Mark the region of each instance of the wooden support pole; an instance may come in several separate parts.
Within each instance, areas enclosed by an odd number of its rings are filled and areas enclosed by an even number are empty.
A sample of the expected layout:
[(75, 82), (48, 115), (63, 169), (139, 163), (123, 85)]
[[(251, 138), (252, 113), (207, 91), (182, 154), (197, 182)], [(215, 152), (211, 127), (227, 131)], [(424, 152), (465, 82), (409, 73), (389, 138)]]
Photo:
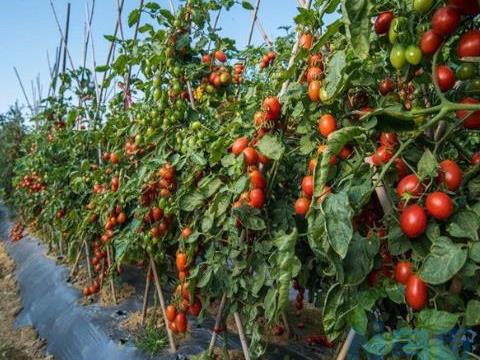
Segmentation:
[(147, 269), (146, 278), (146, 282), (144, 292), (142, 314), (141, 326), (144, 327), (148, 309), (148, 300), (150, 285), (150, 274), (152, 271), (151, 264), (149, 261), (148, 271)]
[(82, 244), (81, 243), (80, 248), (76, 256), (76, 258), (73, 266), (71, 271), (69, 275), (70, 277), (74, 276), (78, 267), (82, 252), (83, 252), (83, 247), (84, 249), (85, 244), (83, 241)]
[(28, 97), (26, 92), (22, 81), (18, 72), (17, 68), (14, 66), (13, 68), (18, 81), (20, 85), (21, 89), (26, 101), (29, 108), (33, 115), (33, 108)]
[(250, 360), (250, 358), (247, 340), (245, 334), (242, 322), (240, 316), (238, 312), (234, 312), (234, 317), (236, 325), (240, 340), (245, 360)]
[(348, 334), (346, 339), (336, 359), (337, 360), (343, 360), (346, 358), (346, 354), (347, 355), (352, 343), (355, 336), (355, 331), (352, 329), (351, 329)]
[[(112, 297), (114, 304), (117, 304), (117, 302), (115, 286), (113, 279), (114, 278), (110, 278), (110, 285), (111, 289)], [(109, 270), (111, 269), (112, 263), (112, 256), (110, 252), (110, 247), (107, 243), (107, 261)]]
[(217, 332), (220, 327), (222, 319), (223, 312), (226, 304), (227, 297), (225, 293), (224, 293), (221, 299), (219, 306), (218, 311), (216, 315), (214, 327), (211, 339), (208, 350), (209, 354), (213, 351), (216, 341), (218, 334)]
[(149, 253), (150, 261), (150, 266), (153, 271), (155, 285), (160, 303), (163, 318), (165, 327), (169, 338), (170, 349), (172, 352), (176, 352), (176, 347), (172, 332), (169, 327), (166, 312), (165, 302), (162, 289), (159, 280), (158, 274), (156, 268), (155, 262), (153, 256)]
[(93, 283), (92, 282), (92, 279), (91, 266), (89, 249), (88, 245), (85, 239), (84, 240), (83, 242), (85, 251), (87, 266), (87, 270), (88, 274), (89, 284)]
[[(68, 45), (70, 18), (71, 4), (69, 3), (67, 4), (67, 8), (66, 23), (65, 27), (64, 44), (65, 42), (64, 48), (63, 61), (63, 65), (62, 72), (65, 73), (66, 71), (67, 55), (68, 49)], [(73, 69), (73, 64), (72, 67)]]
[(260, 2), (262, 0), (257, 0), (256, 4), (253, 11), (253, 17), (249, 33), (247, 45), (247, 48), (251, 45), (255, 24), (257, 20), (258, 10), (259, 10)]

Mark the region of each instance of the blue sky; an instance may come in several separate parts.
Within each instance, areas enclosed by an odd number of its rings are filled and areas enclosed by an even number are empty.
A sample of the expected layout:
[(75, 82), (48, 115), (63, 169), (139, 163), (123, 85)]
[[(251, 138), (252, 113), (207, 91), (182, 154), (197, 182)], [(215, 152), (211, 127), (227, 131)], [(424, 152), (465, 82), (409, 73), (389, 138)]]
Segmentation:
[[(0, 112), (4, 112), (17, 98), (23, 105), (25, 101), (12, 67), (16, 66), (31, 99), (31, 83), (39, 73), (44, 97), (47, 92), (49, 81), (49, 76), (46, 53), (48, 49), (52, 61), (60, 39), (58, 29), (54, 19), (49, 0), (2, 0), (0, 6), (0, 71)], [(105, 63), (109, 43), (103, 38), (103, 34), (112, 34), (116, 18), (116, 0), (96, 0), (95, 16), (92, 27), (97, 61), (99, 65)], [(262, 0), (259, 12), (259, 17), (263, 26), (271, 38), (283, 32), (277, 28), (284, 25), (293, 25), (293, 18), (297, 12), (297, 2), (293, 0)], [(91, 0), (70, 0), (72, 6), (69, 48), (75, 67), (81, 62), (83, 49), (84, 27), (86, 15), (86, 3), (91, 4)], [(238, 47), (243, 47), (247, 43), (248, 30), (251, 19), (251, 12), (245, 10), (240, 6), (236, 6), (229, 13), (223, 12), (219, 23), (222, 28), (222, 35), (236, 39)], [(63, 27), (68, 0), (52, 0)], [(138, 6), (140, 0), (125, 0), (124, 27), (126, 27), (126, 17), (131, 10)], [(262, 41), (259, 32), (255, 28), (253, 42), (258, 44)], [(160, 5), (168, 8), (168, 0), (156, 0)], [(89, 62), (91, 65), (91, 48), (89, 48)]]

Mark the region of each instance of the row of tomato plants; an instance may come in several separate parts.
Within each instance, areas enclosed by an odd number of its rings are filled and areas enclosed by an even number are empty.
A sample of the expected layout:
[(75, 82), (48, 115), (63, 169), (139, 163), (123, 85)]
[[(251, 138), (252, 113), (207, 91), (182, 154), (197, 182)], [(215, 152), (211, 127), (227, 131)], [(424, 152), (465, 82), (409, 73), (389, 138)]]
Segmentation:
[[(339, 340), (348, 328), (371, 338), (364, 349), (378, 355), (456, 358), (467, 351), (450, 345), (446, 336), (479, 324), (478, 280), (480, 209), (480, 156), (478, 152), (480, 123), (479, 78), (480, 37), (477, 2), (417, 0), (407, 4), (389, 0), (316, 0), (310, 8), (301, 8), (295, 19), (299, 50), (292, 53), (297, 37), (294, 31), (276, 39), (271, 49), (257, 46), (238, 51), (231, 40), (220, 37), (211, 26), (211, 13), (238, 5), (232, 0), (189, 0), (173, 14), (152, 1), (128, 15), (129, 26), (137, 27), (142, 40), (107, 37), (121, 49), (114, 63), (94, 70), (108, 73), (106, 84), (119, 83), (119, 90), (106, 106), (96, 103), (91, 71), (84, 69), (64, 74), (59, 96), (45, 100), (45, 109), (36, 119), (41, 125), (24, 140), (23, 157), (17, 162), (14, 201), (24, 218), (57, 242), (65, 243), (72, 259), (86, 240), (98, 278), (83, 291), (87, 297), (97, 292), (107, 277), (114, 277), (126, 262), (146, 267), (151, 256), (162, 271), (161, 284), (174, 282), (177, 287), (166, 310), (171, 332), (187, 332), (187, 314), (204, 317), (202, 309), (225, 295), (228, 299), (227, 314), (240, 313), (249, 336), (251, 357), (261, 357), (264, 352), (262, 317), (277, 335), (283, 332), (282, 316), (288, 305), (291, 286), (299, 291), (294, 305), (301, 316), (306, 288), (309, 301), (322, 309), (323, 330), (330, 341)], [(73, 105), (72, 93), (82, 98), (81, 105)], [(375, 336), (379, 322), (386, 327)]]

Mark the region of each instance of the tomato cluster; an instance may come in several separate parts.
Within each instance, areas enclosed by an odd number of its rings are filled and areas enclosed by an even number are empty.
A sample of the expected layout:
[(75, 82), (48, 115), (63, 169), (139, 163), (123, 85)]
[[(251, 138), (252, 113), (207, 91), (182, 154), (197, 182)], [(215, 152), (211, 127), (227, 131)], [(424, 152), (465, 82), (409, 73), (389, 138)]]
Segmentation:
[(9, 233), (9, 236), (12, 242), (15, 242), (21, 240), (24, 236), (24, 226), (20, 223), (16, 223), (14, 227), (12, 227)]

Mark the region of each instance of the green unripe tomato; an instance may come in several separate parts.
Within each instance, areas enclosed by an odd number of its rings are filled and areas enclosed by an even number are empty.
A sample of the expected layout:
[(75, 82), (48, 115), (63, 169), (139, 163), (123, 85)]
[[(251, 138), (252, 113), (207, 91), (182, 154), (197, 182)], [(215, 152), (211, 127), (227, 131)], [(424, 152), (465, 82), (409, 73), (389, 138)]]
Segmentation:
[(141, 145), (143, 141), (143, 139), (142, 135), (138, 134), (135, 137), (135, 142), (137, 145)]
[(199, 130), (201, 127), (201, 123), (198, 121), (196, 121), (191, 124), (191, 128), (194, 130)]
[(414, 0), (414, 4), (413, 6), (415, 11), (420, 14), (424, 14), (428, 12), (431, 8), (433, 4), (433, 0)]
[(188, 146), (191, 147), (195, 147), (196, 143), (195, 137), (194, 139), (193, 137), (189, 139), (188, 142)]
[(146, 135), (149, 139), (154, 133), (154, 129), (151, 127), (150, 126), (147, 130)]
[(410, 45), (406, 48), (405, 53), (405, 58), (407, 62), (413, 65), (417, 65), (421, 62), (422, 58), (422, 52), (420, 48), (418, 46), (414, 45)]
[(470, 79), (475, 75), (476, 71), (475, 65), (472, 63), (463, 63), (457, 70), (457, 72), (456, 77), (461, 80), (465, 80)]
[(161, 83), (161, 78), (156, 76), (155, 76), (153, 80), (153, 86), (156, 88), (160, 87)]
[(206, 92), (209, 94), (211, 94), (215, 92), (215, 88), (210, 84), (209, 83), (206, 87)]
[(170, 47), (166, 49), (165, 53), (168, 58), (172, 58), (174, 55), (174, 49)]
[(406, 62), (405, 54), (405, 50), (403, 46), (399, 44), (395, 44), (392, 48), (390, 55), (390, 61), (392, 65), (395, 69), (400, 70), (405, 66)]
[(154, 95), (153, 93), (154, 99), (155, 101), (159, 101), (161, 97), (162, 93), (160, 89), (158, 89), (158, 88), (154, 90)]
[(181, 67), (177, 66), (175, 67), (174, 67), (173, 71), (174, 75), (178, 77), (179, 76), (182, 74), (182, 70)]
[(469, 94), (475, 95), (480, 93), (480, 78), (470, 79), (469, 81), (466, 88), (466, 92)]
[(392, 21), (390, 25), (388, 35), (390, 43), (393, 44), (396, 42), (399, 33), (400, 33), (402, 26), (406, 20), (404, 17), (395, 17)]

